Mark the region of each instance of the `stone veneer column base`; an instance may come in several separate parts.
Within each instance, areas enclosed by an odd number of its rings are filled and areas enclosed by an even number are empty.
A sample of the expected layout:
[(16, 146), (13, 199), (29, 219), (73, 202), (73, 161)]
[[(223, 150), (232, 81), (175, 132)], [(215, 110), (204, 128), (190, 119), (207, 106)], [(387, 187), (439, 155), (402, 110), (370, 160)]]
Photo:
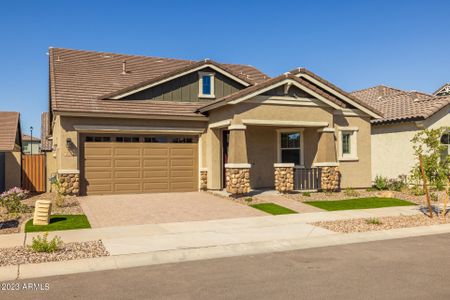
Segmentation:
[(275, 180), (275, 188), (278, 192), (282, 193), (286, 193), (294, 190), (294, 164), (283, 164), (279, 163), (281, 164), (274, 164), (275, 172), (274, 170)]
[(59, 173), (58, 175), (58, 179), (61, 185), (61, 192), (65, 195), (71, 195), (78, 196), (80, 192), (80, 185), (79, 174), (77, 173)]
[(337, 166), (323, 166), (325, 167), (321, 167), (321, 189), (327, 191), (336, 191), (340, 190), (340, 174), (339, 170)]
[[(226, 170), (225, 174), (226, 178), (226, 191), (231, 194), (234, 195), (244, 194), (250, 192), (250, 165), (247, 167), (225, 166)], [(232, 165), (239, 165), (237, 164), (229, 164)], [(248, 165), (246, 164), (240, 164), (243, 165)]]
[(207, 170), (201, 170), (200, 173), (200, 190), (205, 191), (207, 190)]

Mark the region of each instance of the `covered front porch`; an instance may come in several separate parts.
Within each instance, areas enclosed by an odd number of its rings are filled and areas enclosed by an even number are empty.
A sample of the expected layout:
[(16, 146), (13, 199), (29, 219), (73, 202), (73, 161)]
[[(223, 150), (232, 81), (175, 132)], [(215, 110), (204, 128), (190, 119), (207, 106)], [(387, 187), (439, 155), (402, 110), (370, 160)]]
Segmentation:
[(256, 120), (242, 120), (241, 124), (232, 124), (221, 129), (222, 167), (222, 187), (230, 194), (244, 194), (256, 189), (262, 189), (271, 188), (283, 193), (298, 190), (339, 190), (339, 172), (337, 168), (336, 154), (335, 129), (329, 126), (328, 122)]

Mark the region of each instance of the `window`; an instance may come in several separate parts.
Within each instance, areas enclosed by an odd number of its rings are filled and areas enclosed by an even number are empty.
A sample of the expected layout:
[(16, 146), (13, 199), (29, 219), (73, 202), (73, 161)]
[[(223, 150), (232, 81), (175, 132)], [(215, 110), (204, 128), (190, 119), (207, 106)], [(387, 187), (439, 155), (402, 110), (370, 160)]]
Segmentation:
[(339, 136), (339, 160), (343, 161), (348, 160), (358, 160), (357, 149), (357, 133), (358, 129), (351, 127), (346, 127), (340, 129)]
[(202, 98), (215, 98), (214, 91), (214, 73), (206, 72), (199, 72), (199, 97)]
[(145, 143), (167, 143), (167, 138), (163, 137), (145, 137), (144, 140)]
[(116, 137), (116, 142), (133, 143), (138, 143), (140, 141), (139, 137)]
[(195, 143), (199, 140), (198, 139), (197, 137), (172, 137), (156, 136), (154, 137), (145, 137), (144, 140), (145, 143)]
[(442, 135), (440, 140), (441, 144), (447, 146), (447, 148), (442, 152), (441, 159), (443, 160), (447, 159), (446, 158), (450, 153), (450, 133), (448, 132), (447, 132)]
[(301, 152), (301, 136), (300, 132), (281, 132), (280, 135), (280, 159), (279, 159), (281, 163), (293, 163), (298, 166), (298, 165), (302, 165)]
[(88, 142), (111, 142), (111, 137), (99, 136), (86, 136), (85, 141)]
[(351, 137), (352, 133), (348, 132), (343, 132), (342, 135), (342, 153), (345, 154), (351, 154)]

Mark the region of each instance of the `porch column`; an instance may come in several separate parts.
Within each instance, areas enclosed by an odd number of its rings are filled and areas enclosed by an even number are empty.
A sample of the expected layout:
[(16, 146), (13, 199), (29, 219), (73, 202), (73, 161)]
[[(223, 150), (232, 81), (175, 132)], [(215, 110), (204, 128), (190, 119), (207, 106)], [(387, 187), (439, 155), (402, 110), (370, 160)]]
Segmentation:
[(294, 163), (275, 163), (274, 165), (275, 173), (274, 171), (275, 179), (275, 189), (280, 193), (286, 193), (291, 192), (294, 188)]
[(337, 157), (336, 150), (336, 146), (335, 129), (327, 127), (328, 128), (319, 129), (318, 131), (320, 135), (318, 145), (316, 160), (314, 164), (315, 167), (321, 167), (321, 189), (329, 191), (336, 191), (340, 189), (340, 173), (338, 167)]
[(228, 150), (228, 162), (225, 166), (226, 172), (226, 191), (234, 195), (244, 194), (250, 192), (250, 171), (251, 165), (248, 163), (247, 148), (245, 125), (237, 124), (229, 125), (228, 129), (230, 130)]

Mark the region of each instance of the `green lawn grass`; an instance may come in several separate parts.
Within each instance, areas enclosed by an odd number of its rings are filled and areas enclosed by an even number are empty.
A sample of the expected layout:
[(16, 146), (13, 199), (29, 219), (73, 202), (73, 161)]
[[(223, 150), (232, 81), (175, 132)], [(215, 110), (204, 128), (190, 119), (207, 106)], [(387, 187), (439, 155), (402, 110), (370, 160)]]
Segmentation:
[(25, 226), (25, 232), (51, 231), (66, 230), (76, 229), (91, 228), (89, 221), (85, 215), (52, 215), (50, 219), (50, 225), (33, 225), (33, 221), (32, 219), (27, 222)]
[(273, 215), (292, 214), (298, 213), (297, 212), (282, 206), (272, 203), (259, 203), (261, 204), (257, 204), (249, 205), (252, 207), (260, 210)]
[(308, 201), (304, 203), (323, 209), (329, 211), (343, 210), (362, 209), (378, 208), (385, 207), (402, 206), (417, 205), (411, 202), (394, 198), (387, 198), (369, 197), (366, 198), (360, 198), (344, 200), (330, 201)]

